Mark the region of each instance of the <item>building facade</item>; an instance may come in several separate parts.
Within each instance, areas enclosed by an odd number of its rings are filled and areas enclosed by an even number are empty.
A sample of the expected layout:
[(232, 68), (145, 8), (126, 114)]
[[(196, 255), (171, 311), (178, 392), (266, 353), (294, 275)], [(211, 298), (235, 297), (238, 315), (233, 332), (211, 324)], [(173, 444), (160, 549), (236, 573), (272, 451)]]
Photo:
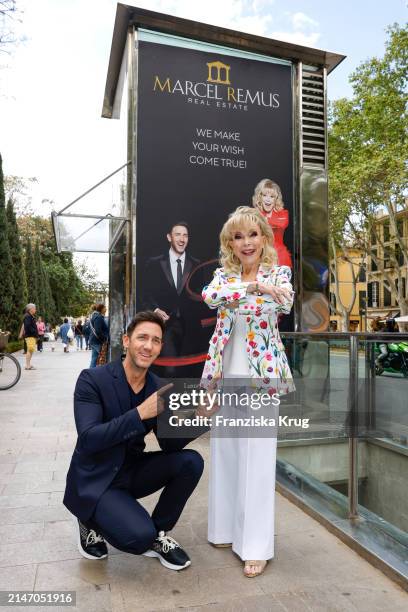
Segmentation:
[[(394, 317), (399, 315), (401, 309), (397, 300), (397, 295), (392, 282), (390, 288), (387, 278), (395, 282), (396, 290), (401, 281), (401, 297), (407, 299), (407, 280), (408, 272), (402, 249), (397, 238), (390, 228), (390, 220), (388, 215), (381, 215), (376, 222), (371, 237), (369, 254), (367, 260), (367, 319)], [(397, 213), (397, 230), (403, 244), (407, 249), (408, 241), (408, 209)]]
[[(345, 256), (339, 255), (336, 263), (337, 277), (337, 285), (333, 269), (333, 262), (331, 262), (330, 287), (330, 329), (333, 331), (363, 331), (367, 330), (366, 309), (367, 288), (365, 255), (361, 250), (351, 248), (346, 251)], [(346, 325), (348, 329), (344, 329), (345, 323), (340, 310), (340, 301), (347, 310), (352, 306), (348, 317), (349, 321)]]

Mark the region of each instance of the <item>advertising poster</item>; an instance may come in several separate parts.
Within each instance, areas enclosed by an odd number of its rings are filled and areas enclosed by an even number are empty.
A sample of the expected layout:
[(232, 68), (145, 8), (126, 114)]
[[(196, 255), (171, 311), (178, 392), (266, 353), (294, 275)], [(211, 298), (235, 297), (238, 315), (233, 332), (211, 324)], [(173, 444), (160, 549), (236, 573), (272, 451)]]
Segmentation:
[[(156, 370), (159, 375), (177, 377), (200, 377), (217, 314), (201, 302), (201, 289), (211, 280), (214, 269), (218, 266), (219, 233), (229, 214), (240, 205), (262, 204), (264, 198), (273, 195), (278, 203), (267, 216), (273, 230), (280, 264), (293, 266), (293, 162), (292, 139), (292, 65), (219, 53), (143, 41), (138, 42), (136, 265), (137, 309), (158, 309), (167, 315), (165, 342)], [(293, 314), (280, 319), (280, 330), (292, 330)]]

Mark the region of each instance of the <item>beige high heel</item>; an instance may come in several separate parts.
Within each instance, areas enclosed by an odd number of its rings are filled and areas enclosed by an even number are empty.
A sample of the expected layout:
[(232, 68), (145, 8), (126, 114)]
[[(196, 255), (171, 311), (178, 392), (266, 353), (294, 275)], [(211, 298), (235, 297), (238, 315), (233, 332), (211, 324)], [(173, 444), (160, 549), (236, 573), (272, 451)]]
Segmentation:
[[(267, 561), (265, 560), (247, 560), (245, 561), (244, 570), (244, 575), (249, 578), (258, 576), (263, 573), (267, 565)], [(250, 568), (259, 568), (259, 571), (251, 571)]]
[(224, 548), (231, 547), (232, 545), (232, 543), (214, 543), (210, 542), (211, 545), (216, 548)]

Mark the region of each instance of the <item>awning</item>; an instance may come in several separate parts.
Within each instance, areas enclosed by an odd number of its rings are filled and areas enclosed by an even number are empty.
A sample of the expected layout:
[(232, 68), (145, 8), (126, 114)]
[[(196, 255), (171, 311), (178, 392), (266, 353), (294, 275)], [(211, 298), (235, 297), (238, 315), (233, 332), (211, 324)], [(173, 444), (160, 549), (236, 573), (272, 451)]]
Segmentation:
[(123, 217), (88, 215), (63, 214), (52, 212), (51, 218), (58, 252), (83, 252), (108, 253), (113, 244), (116, 242), (115, 238), (119, 235), (127, 219)]
[[(76, 214), (65, 212), (71, 207), (103, 184), (109, 194), (100, 196), (100, 208), (104, 209), (114, 201), (113, 208), (121, 212), (125, 210), (126, 204), (124, 195), (126, 184), (124, 180), (117, 180), (118, 173), (131, 163), (127, 162), (86, 191), (58, 212), (52, 211), (51, 218), (57, 250), (59, 252), (81, 252), (108, 253), (116, 243), (125, 225), (129, 220), (126, 216), (109, 213), (102, 215), (76, 213)], [(115, 176), (115, 181), (111, 181), (112, 184), (106, 183)], [(108, 196), (112, 202), (106, 202)]]

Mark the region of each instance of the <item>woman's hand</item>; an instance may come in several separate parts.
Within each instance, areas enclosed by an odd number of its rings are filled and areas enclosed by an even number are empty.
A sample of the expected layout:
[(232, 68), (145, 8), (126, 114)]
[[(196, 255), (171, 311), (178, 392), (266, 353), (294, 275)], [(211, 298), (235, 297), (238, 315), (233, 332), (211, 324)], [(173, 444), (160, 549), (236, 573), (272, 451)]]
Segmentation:
[(286, 300), (291, 299), (293, 292), (286, 288), (280, 287), (265, 283), (259, 282), (257, 283), (250, 283), (247, 289), (247, 293), (253, 293), (258, 295), (267, 294), (271, 296), (275, 302), (279, 304), (283, 304)]
[(240, 305), (238, 300), (237, 300), (230, 302), (226, 304), (225, 303), (225, 308), (227, 308), (233, 310), (238, 308), (239, 306)]

